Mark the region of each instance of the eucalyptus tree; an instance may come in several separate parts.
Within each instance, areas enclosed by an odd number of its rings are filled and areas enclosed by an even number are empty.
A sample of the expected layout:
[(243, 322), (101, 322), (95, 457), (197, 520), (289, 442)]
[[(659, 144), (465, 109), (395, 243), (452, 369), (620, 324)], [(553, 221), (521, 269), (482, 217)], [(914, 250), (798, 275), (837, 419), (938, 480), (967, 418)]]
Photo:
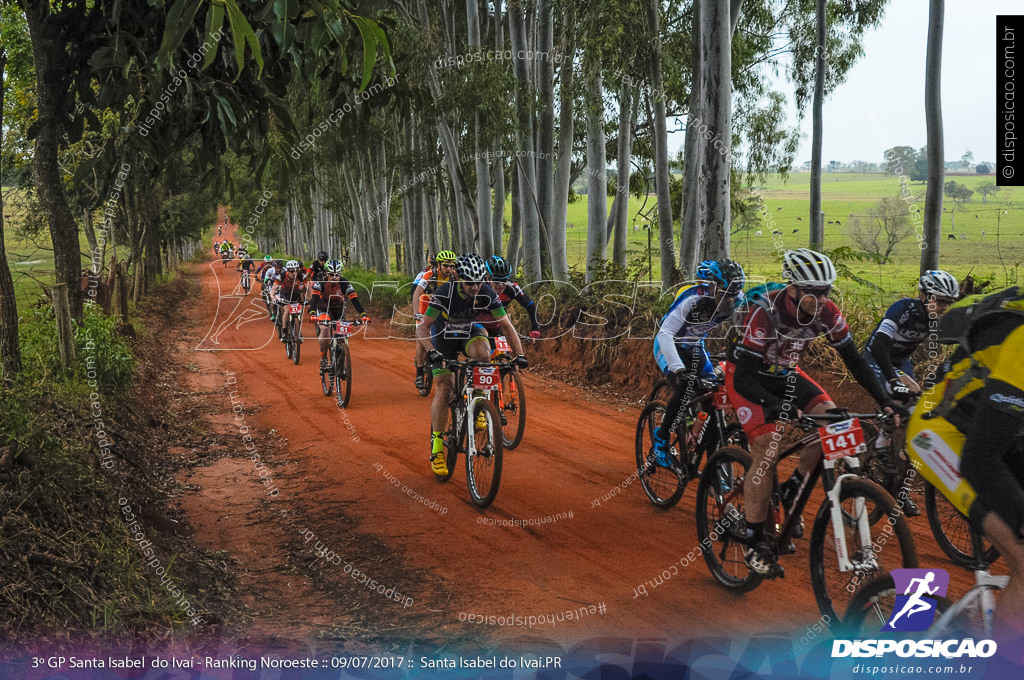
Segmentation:
[(944, 25), (944, 0), (930, 0), (929, 9), (925, 85), (925, 107), (927, 138), (927, 170), (928, 176), (924, 214), (924, 247), (921, 252), (920, 270), (922, 275), (925, 271), (938, 268), (941, 237), (941, 226), (944, 183), (944, 141), (941, 102), (941, 89), (942, 45)]

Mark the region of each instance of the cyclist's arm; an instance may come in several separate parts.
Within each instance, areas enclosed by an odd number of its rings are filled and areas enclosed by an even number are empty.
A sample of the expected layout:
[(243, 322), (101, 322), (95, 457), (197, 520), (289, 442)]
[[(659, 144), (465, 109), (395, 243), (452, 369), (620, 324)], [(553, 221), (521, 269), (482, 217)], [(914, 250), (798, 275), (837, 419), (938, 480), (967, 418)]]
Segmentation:
[(764, 366), (762, 357), (755, 352), (738, 345), (735, 349), (734, 354), (736, 367), (733, 378), (733, 384), (736, 391), (747, 400), (759, 404), (766, 409), (777, 414), (782, 414), (783, 401), (765, 389), (758, 378), (758, 373)]
[(834, 346), (857, 382), (866, 389), (875, 401), (881, 405), (887, 404), (890, 399), (883, 385), (879, 383), (877, 377), (857, 350), (851, 334), (846, 341)]
[(1024, 391), (998, 380), (992, 380), (980, 390), (977, 405), (965, 433), (966, 439), (961, 461), (961, 473), (978, 494), (970, 509), (971, 519), (977, 527), (988, 512), (994, 512), (1010, 526), (1019, 540), (1024, 540), (1024, 491), (1019, 478), (1022, 466), (1020, 459), (1016, 460), (1016, 469), (1010, 465), (1011, 456), (1020, 456), (1020, 438), (1012, 435), (1019, 431), (1024, 413)]
[(516, 285), (516, 293), (514, 298), (528, 313), (531, 325), (531, 331), (539, 331), (540, 327), (537, 316), (536, 304), (522, 288)]
[(898, 377), (892, 362), (891, 354), (893, 338), (879, 329), (875, 333), (869, 345), (869, 350), (877, 363), (886, 379), (890, 381), (894, 380)]
[(676, 335), (682, 327), (686, 317), (677, 309), (671, 312), (662, 322), (656, 337), (660, 349), (666, 361), (669, 372), (672, 373), (685, 367), (678, 353), (675, 342)]
[(356, 290), (348, 280), (343, 277), (340, 280), (340, 287), (342, 291), (344, 291), (347, 298), (353, 305), (359, 314), (365, 314), (365, 311), (358, 297)]
[(413, 296), (413, 299), (419, 314), (425, 315), (427, 311), (430, 302), (431, 296), (426, 295), (426, 287), (430, 278), (425, 276), (421, 283), (416, 286)]
[(433, 307), (428, 307), (425, 314), (424, 322), (416, 326), (416, 336), (419, 343), (423, 347), (428, 351), (434, 349), (431, 340), (431, 331), (434, 321), (441, 315), (441, 311), (437, 308)]

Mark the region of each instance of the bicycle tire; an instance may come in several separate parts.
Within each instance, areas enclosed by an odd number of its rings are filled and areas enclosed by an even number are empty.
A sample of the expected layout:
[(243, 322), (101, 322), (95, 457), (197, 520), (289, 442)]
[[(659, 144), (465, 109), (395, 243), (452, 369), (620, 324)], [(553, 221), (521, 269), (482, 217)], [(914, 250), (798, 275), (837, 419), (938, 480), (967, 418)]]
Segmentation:
[(243, 273), (242, 280), (242, 287), (245, 291), (245, 295), (248, 296), (249, 292), (250, 292), (251, 286), (249, 278), (246, 274)]
[(654, 460), (654, 434), (659, 427), (664, 417), (666, 406), (664, 402), (652, 401), (645, 406), (638, 420), (635, 439), (635, 457), (637, 476), (646, 495), (655, 506), (663, 508), (670, 508), (676, 505), (684, 493), (687, 481), (681, 470), (657, 465)]
[[(498, 492), (501, 477), (503, 448), (500, 434), (500, 417), (494, 404), (485, 399), (477, 399), (473, 403), (467, 428), (466, 467), (467, 483), (472, 500), (479, 507), (487, 507), (492, 503)], [(483, 430), (477, 431), (475, 426), (478, 415), (483, 412), (486, 425)]]
[[(892, 574), (884, 574), (867, 581), (854, 593), (843, 615), (842, 622), (833, 627), (838, 637), (857, 638), (873, 638), (884, 637), (888, 632), (881, 631), (891, 617), (898, 593)], [(954, 603), (946, 596), (932, 596), (936, 601), (936, 619), (942, 616)]]
[(649, 394), (647, 400), (648, 403), (655, 401), (669, 402), (667, 401), (672, 397), (673, 389), (670, 381), (666, 378), (662, 378), (656, 381)]
[(337, 347), (334, 367), (335, 389), (337, 403), (340, 408), (344, 408), (349, 405), (351, 398), (351, 392), (352, 374), (350, 353), (344, 343), (339, 342)]
[(425, 397), (429, 395), (430, 393), (433, 381), (433, 370), (428, 366), (424, 367), (423, 380), (423, 387), (417, 388), (420, 396)]
[(743, 489), (752, 460), (748, 452), (737, 447), (722, 447), (710, 456), (701, 476), (697, 491), (696, 519), (699, 544), (707, 566), (716, 580), (728, 589), (741, 593), (753, 590), (763, 581), (763, 577), (750, 569), (745, 563), (746, 534), (745, 507), (743, 503)]
[(299, 365), (300, 359), (301, 339), (299, 335), (299, 325), (296, 319), (296, 315), (293, 314), (289, 323), (290, 331), (290, 335), (292, 339), (293, 351), (292, 359), (295, 365)]
[[(932, 484), (928, 483), (925, 489), (925, 509), (930, 529), (940, 548), (953, 563), (970, 568), (975, 564), (975, 558), (970, 531), (969, 520), (952, 505)], [(990, 564), (998, 560), (999, 552), (995, 546), (989, 545), (983, 556), (984, 561)]]
[[(820, 506), (810, 537), (809, 555), (812, 588), (821, 614), (839, 622), (857, 586), (875, 576), (897, 568), (917, 568), (918, 556), (911, 532), (904, 515), (892, 497), (876, 483), (863, 478), (850, 478), (843, 482), (840, 497), (847, 551), (850, 556), (871, 554), (870, 563), (845, 573), (839, 571), (828, 497)], [(889, 532), (875, 524), (871, 524), (871, 542), (866, 546), (858, 543), (855, 506), (846, 502), (859, 498), (865, 499), (864, 511), (871, 517), (880, 505), (887, 525), (893, 527)], [(893, 545), (898, 545), (899, 555), (893, 555)], [(896, 541), (891, 541), (887, 533), (895, 534)]]
[(503, 371), (501, 378), (501, 390), (493, 392), (493, 398), (496, 408), (503, 420), (501, 426), (504, 450), (514, 450), (522, 440), (525, 428), (526, 410), (525, 392), (517, 371), (513, 370)]
[(293, 337), (290, 330), (292, 320), (290, 319), (282, 325), (282, 336), (285, 346), (286, 355), (289, 360), (293, 360), (294, 346)]
[(329, 397), (332, 395), (334, 389), (334, 385), (333, 362), (330, 370), (322, 368), (319, 370), (323, 394)]

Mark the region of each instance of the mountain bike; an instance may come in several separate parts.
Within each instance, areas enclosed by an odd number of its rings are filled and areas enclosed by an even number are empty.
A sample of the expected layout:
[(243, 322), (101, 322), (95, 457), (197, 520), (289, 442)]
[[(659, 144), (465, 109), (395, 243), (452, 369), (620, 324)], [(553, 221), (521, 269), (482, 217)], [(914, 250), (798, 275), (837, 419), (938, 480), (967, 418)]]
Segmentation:
[[(969, 520), (939, 491), (931, 483), (926, 483), (925, 494), (925, 511), (931, 531), (942, 551), (957, 565), (967, 567), (973, 566), (977, 559)], [(994, 562), (999, 556), (998, 550), (982, 538), (983, 560), (988, 563)]]
[(274, 302), (271, 293), (271, 287), (269, 283), (265, 281), (261, 281), (261, 296), (266, 307), (269, 315), (273, 316), (274, 312)]
[(731, 413), (723, 379), (708, 380), (697, 379), (697, 395), (681, 404), (680, 409), (669, 439), (669, 468), (657, 464), (654, 449), (654, 436), (664, 420), (667, 408), (666, 401), (657, 400), (649, 402), (642, 411), (637, 424), (635, 442), (636, 469), (641, 484), (649, 499), (658, 507), (672, 508), (682, 496), (689, 481), (699, 479), (703, 457), (726, 445), (747, 449), (747, 439), (741, 425), (734, 420), (728, 420)]
[[(995, 592), (1007, 588), (1009, 575), (992, 575), (989, 571), (990, 562), (985, 556), (986, 551), (984, 538), (974, 528), (968, 528), (970, 550), (975, 556), (970, 565), (975, 577), (975, 585), (956, 601), (951, 601), (946, 597), (937, 598), (936, 609), (941, 614), (927, 631), (920, 633), (921, 639), (936, 639), (948, 636), (955, 631), (959, 633), (953, 637), (978, 637), (991, 640), (994, 614), (996, 605)], [(881, 628), (885, 626), (892, 616), (897, 596), (906, 594), (897, 591), (893, 577), (889, 573), (869, 580), (854, 594), (843, 616), (842, 634), (851, 637), (882, 637)], [(905, 639), (907, 633), (899, 632), (901, 639)]]
[(446, 360), (442, 365), (453, 370), (455, 382), (452, 399), (449, 403), (448, 427), (443, 436), (448, 474), (437, 478), (446, 482), (452, 477), (459, 452), (465, 453), (467, 483), (472, 500), (478, 507), (486, 507), (492, 503), (497, 494), (501, 479), (503, 445), (500, 433), (500, 417), (491, 397), (480, 394), (501, 390), (500, 366), (492, 362)]
[(327, 368), (321, 367), (319, 373), (324, 396), (331, 396), (332, 392), (336, 394), (336, 399), (338, 406), (343, 408), (349, 405), (351, 394), (352, 373), (350, 352), (348, 338), (363, 322), (358, 320), (354, 321), (347, 321), (343, 319), (335, 321), (319, 322), (318, 326), (328, 327), (331, 331), (330, 345), (328, 351), (329, 364)]
[(820, 612), (836, 623), (855, 589), (846, 587), (897, 567), (916, 568), (919, 559), (908, 524), (893, 498), (877, 484), (854, 473), (859, 469), (858, 455), (865, 449), (860, 420), (890, 418), (889, 414), (854, 414), (837, 407), (824, 414), (806, 414), (793, 423), (807, 434), (778, 454), (779, 461), (813, 446), (818, 454), (813, 468), (805, 478), (788, 508), (783, 504), (775, 470), (768, 479), (764, 468), (751, 472), (752, 456), (745, 450), (730, 446), (719, 449), (707, 461), (697, 491), (697, 528), (705, 561), (716, 580), (726, 587), (744, 593), (757, 587), (765, 577), (749, 569), (744, 560), (744, 551), (753, 543), (745, 521), (744, 490), (746, 484), (770, 483), (772, 491), (765, 531), (780, 557), (796, 550), (790, 539), (795, 539), (801, 516), (819, 477), (826, 496), (817, 513), (810, 537), (811, 583)]
[(247, 297), (249, 293), (251, 288), (251, 279), (249, 270), (245, 269), (237, 269), (241, 272), (240, 283)]
[(301, 344), (303, 340), (300, 331), (303, 302), (290, 302), (282, 300), (279, 307), (278, 320), (280, 327), (279, 333), (285, 345), (286, 355), (295, 365), (299, 364)]
[(500, 335), (492, 338), (492, 360), (502, 359), (499, 368), (501, 384), (500, 390), (492, 391), (492, 399), (498, 411), (501, 421), (503, 443), (505, 450), (513, 450), (518, 446), (522, 439), (525, 428), (526, 414), (525, 390), (517, 367), (512, 361), (515, 357), (512, 349), (505, 336)]

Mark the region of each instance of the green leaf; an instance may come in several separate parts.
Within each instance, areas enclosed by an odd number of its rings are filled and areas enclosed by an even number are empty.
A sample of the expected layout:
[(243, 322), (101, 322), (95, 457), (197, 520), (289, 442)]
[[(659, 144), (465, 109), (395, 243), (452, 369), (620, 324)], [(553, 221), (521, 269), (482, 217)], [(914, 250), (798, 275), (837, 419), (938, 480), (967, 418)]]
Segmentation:
[[(213, 41), (213, 36), (222, 28), (225, 11), (224, 3), (214, 0), (211, 5), (207, 13), (206, 32), (205, 41)], [(200, 70), (205, 70), (214, 60), (219, 50), (219, 39), (217, 39), (218, 47), (211, 50), (206, 54)]]
[(192, 25), (202, 0), (177, 0), (168, 14), (160, 48), (158, 52), (157, 61), (159, 65), (169, 65), (171, 54), (180, 44), (185, 34)]
[(363, 40), (363, 73), (362, 82), (359, 89), (361, 93), (365, 89), (371, 80), (373, 68), (376, 58), (376, 41), (373, 33), (367, 24), (366, 20), (360, 17), (351, 14), (351, 18), (357, 27)]
[(392, 58), (389, 44), (385, 33), (381, 27), (374, 21), (369, 19), (363, 19), (376, 39), (378, 47), (383, 51), (391, 70), (392, 75), (395, 73), (395, 67)]

